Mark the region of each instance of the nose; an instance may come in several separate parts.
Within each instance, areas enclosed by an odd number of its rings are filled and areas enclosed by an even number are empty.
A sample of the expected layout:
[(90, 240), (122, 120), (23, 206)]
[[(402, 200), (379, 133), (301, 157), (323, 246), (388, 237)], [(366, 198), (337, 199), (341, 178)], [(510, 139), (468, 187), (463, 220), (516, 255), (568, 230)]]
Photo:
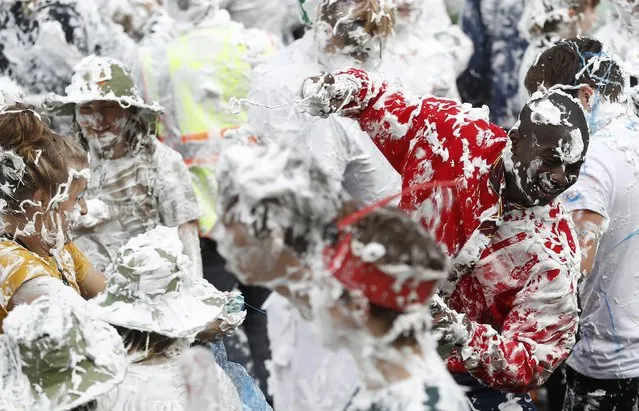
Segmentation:
[(568, 177), (566, 171), (563, 167), (557, 167), (550, 172), (550, 177), (553, 183), (561, 187), (567, 187), (569, 184)]
[(83, 197), (79, 202), (80, 209), (80, 213), (83, 217), (84, 216), (88, 213), (88, 207), (85, 199)]

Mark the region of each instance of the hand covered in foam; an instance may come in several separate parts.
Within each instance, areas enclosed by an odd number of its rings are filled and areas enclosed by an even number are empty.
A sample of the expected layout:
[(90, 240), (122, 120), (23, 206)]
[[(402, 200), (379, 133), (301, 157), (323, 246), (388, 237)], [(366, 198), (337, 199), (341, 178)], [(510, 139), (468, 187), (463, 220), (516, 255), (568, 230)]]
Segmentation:
[(448, 307), (439, 295), (434, 295), (430, 306), (433, 319), (433, 330), (439, 335), (438, 348), (438, 352), (442, 358), (448, 357), (454, 348), (462, 346), (467, 343), (470, 338), (472, 331), (472, 324), (464, 314), (459, 314)]
[(351, 102), (353, 95), (361, 88), (356, 79), (349, 76), (342, 76), (336, 77), (329, 73), (323, 73), (323, 74), (305, 79), (300, 90), (300, 95), (302, 100), (297, 103), (301, 110), (315, 116), (326, 118), (331, 114), (339, 112), (345, 106)]
[(232, 291), (230, 292), (224, 292), (226, 303), (223, 312), (217, 320), (207, 327), (208, 328), (198, 335), (198, 339), (205, 341), (212, 341), (219, 340), (232, 335), (235, 331), (243, 322), (247, 313), (244, 307), (244, 296), (238, 291)]

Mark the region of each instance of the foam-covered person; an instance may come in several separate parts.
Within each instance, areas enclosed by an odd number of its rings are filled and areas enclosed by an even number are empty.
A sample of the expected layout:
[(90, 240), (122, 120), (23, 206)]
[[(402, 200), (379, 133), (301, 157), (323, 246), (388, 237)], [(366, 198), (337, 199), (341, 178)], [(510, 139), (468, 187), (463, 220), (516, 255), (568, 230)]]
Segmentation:
[(200, 213), (188, 171), (179, 154), (156, 139), (155, 132), (156, 115), (163, 109), (155, 103), (147, 103), (139, 95), (128, 69), (120, 62), (111, 58), (88, 56), (79, 63), (64, 96), (50, 94), (45, 100), (45, 108), (56, 116), (73, 116), (77, 140), (87, 147), (90, 154), (91, 177), (87, 191), (88, 215), (76, 221), (73, 234), (78, 247), (85, 252), (98, 269), (103, 270), (113, 261), (117, 252), (130, 238), (150, 230), (159, 225), (177, 227), (186, 253), (193, 262), (193, 275), (201, 277), (202, 273), (197, 224)]
[[(426, 94), (460, 100), (456, 82), (457, 77), (466, 69), (473, 50), (472, 42), (461, 30), (458, 25), (452, 25), (444, 0), (395, 0), (395, 16), (394, 35), (389, 37), (385, 49), (385, 56), (379, 69), (383, 73), (389, 72), (390, 79), (417, 94)], [(391, 65), (386, 71), (386, 63)], [(437, 64), (431, 63), (437, 60)]]
[(217, 174), (219, 188), (219, 220), (214, 231), (214, 238), (231, 271), (244, 283), (263, 285), (276, 291), (279, 298), (287, 302), (288, 308), (282, 317), (276, 306), (265, 304), (272, 355), (269, 383), (275, 409), (315, 409), (329, 410), (342, 409), (355, 390), (358, 382), (355, 363), (346, 349), (334, 352), (323, 347), (310, 322), (311, 313), (307, 298), (316, 274), (323, 272), (322, 253), (324, 232), (344, 207), (344, 197), (341, 185), (332, 179), (308, 154), (294, 147), (282, 147), (274, 143), (258, 146), (229, 146), (222, 151)]
[(629, 97), (636, 114), (639, 115), (639, 50), (633, 46), (639, 39), (639, 0), (613, 0), (612, 3), (616, 12), (616, 18), (611, 19), (608, 23), (595, 33), (595, 37), (614, 51), (621, 60), (622, 67), (629, 77), (629, 87), (625, 87), (625, 92)]
[(84, 309), (84, 302), (80, 299), (79, 304), (51, 296), (41, 296), (30, 304), (20, 305), (10, 312), (4, 322), (4, 335), (0, 335), (0, 366), (2, 370), (0, 381), (0, 410), (15, 410), (90, 411), (97, 409), (97, 398), (111, 391), (124, 380), (127, 369), (126, 351), (121, 338), (113, 327), (88, 315)]
[[(403, 193), (398, 206), (418, 219), (445, 248), (453, 263), (451, 275), (438, 292), (443, 303), (436, 306), (435, 324), (443, 335), (442, 343), (454, 349), (447, 362), (458, 383), (471, 387), (468, 394), (479, 409), (512, 400), (526, 410), (534, 407), (525, 393), (543, 383), (568, 354), (575, 341), (577, 322), (576, 282), (579, 272), (577, 237), (569, 218), (557, 197), (576, 182), (588, 148), (589, 132), (584, 110), (577, 99), (559, 90), (535, 94), (521, 112), (518, 123), (508, 133), (488, 121), (487, 111), (432, 97), (418, 97), (391, 86), (373, 75), (359, 69), (347, 69), (308, 79), (302, 86), (303, 107), (316, 115), (325, 116), (334, 113), (356, 119), (403, 178), (404, 189), (410, 189), (426, 182), (455, 184), (451, 189), (438, 186)], [(456, 324), (463, 324), (468, 333), (458, 333)]]
[[(544, 87), (566, 87), (568, 91), (581, 99), (591, 118), (591, 144), (579, 180), (563, 195), (567, 210), (571, 212), (577, 231), (582, 255), (581, 264), (582, 282), (580, 288), (580, 337), (567, 361), (566, 377), (567, 387), (563, 409), (567, 411), (624, 409), (639, 406), (639, 395), (636, 389), (639, 379), (633, 355), (639, 336), (632, 320), (635, 316), (632, 300), (634, 277), (634, 248), (631, 240), (639, 217), (633, 205), (639, 198), (639, 192), (636, 188), (638, 167), (631, 153), (639, 151), (639, 120), (624, 101), (624, 77), (618, 64), (599, 41), (583, 37), (572, 41), (564, 41), (542, 53), (529, 72), (526, 83), (531, 93), (540, 85)], [(607, 304), (601, 300), (607, 301), (629, 301), (622, 307), (616, 304)]]
[(84, 198), (89, 176), (87, 153), (79, 143), (51, 131), (43, 119), (31, 106), (17, 103), (0, 108), (0, 176), (1, 184), (0, 203), (2, 207), (2, 238), (0, 242), (0, 263), (3, 273), (0, 283), (0, 325), (9, 312), (17, 305), (30, 302), (39, 296), (54, 292), (61, 287), (69, 287), (87, 299), (96, 295), (105, 288), (105, 278), (72, 241), (70, 233), (70, 223), (80, 215), (87, 213), (87, 206)]
[(522, 34), (529, 41), (529, 45), (524, 54), (519, 73), (519, 100), (516, 109), (521, 109), (528, 100), (529, 95), (524, 83), (527, 72), (541, 53), (563, 39), (574, 39), (581, 35), (589, 35), (597, 18), (595, 10), (600, 0), (530, 0), (526, 2), (519, 28)]
[[(244, 319), (245, 312), (236, 310), (230, 303), (227, 295), (217, 290), (204, 279), (192, 277), (189, 259), (184, 255), (176, 229), (159, 226), (152, 230), (132, 238), (118, 253), (108, 273), (109, 279), (106, 290), (89, 303), (87, 309), (92, 316), (115, 326), (121, 334), (128, 352), (130, 364), (123, 384), (100, 400), (98, 409), (107, 410), (151, 409), (185, 410), (187, 405), (187, 390), (180, 362), (181, 355), (187, 350), (192, 342), (210, 327), (221, 328), (219, 323), (236, 324)], [(207, 389), (217, 389), (226, 395), (217, 398), (221, 410), (241, 410), (242, 406), (237, 391), (226, 374), (220, 373), (221, 379)]]
[(373, 211), (339, 230), (332, 241), (325, 248), (325, 266), (333, 276), (318, 283), (311, 293), (314, 321), (325, 343), (333, 347), (347, 347), (356, 360), (362, 384), (345, 409), (349, 411), (389, 410), (464, 411), (470, 409), (465, 394), (455, 382), (437, 352), (437, 341), (430, 331), (431, 319), (428, 304), (440, 281), (447, 277), (449, 266), (448, 258), (442, 249), (419, 223), (398, 208), (384, 207)]
[[(302, 37), (253, 70), (248, 100), (252, 102), (248, 110), (248, 123), (263, 140), (271, 140), (283, 145), (294, 145), (311, 154), (332, 180), (343, 185), (350, 196), (359, 203), (369, 203), (399, 192), (401, 185), (399, 177), (354, 121), (341, 118), (318, 119), (299, 112), (294, 106), (299, 82), (318, 71), (329, 71), (346, 66), (364, 67), (372, 70), (384, 63), (386, 52), (385, 44), (393, 32), (394, 18), (391, 2), (375, 0), (319, 0), (304, 2), (301, 7), (303, 18), (310, 26)], [(271, 294), (263, 305), (279, 322), (269, 322), (269, 335), (273, 336), (271, 349), (273, 358), (277, 358), (278, 370), (271, 370), (271, 379), (275, 385), (280, 380), (280, 388), (274, 389), (276, 408), (289, 409), (303, 409), (309, 406), (295, 402), (307, 398), (301, 381), (319, 380), (317, 376), (322, 375), (323, 371), (316, 372), (326, 356), (337, 355), (325, 351), (315, 336), (310, 324), (298, 316), (297, 309), (279, 294)], [(333, 392), (341, 392), (343, 388), (328, 389), (311, 401), (314, 407), (329, 411), (340, 407), (338, 397)], [(324, 363), (351, 364), (346, 368), (355, 368), (350, 358), (329, 360)], [(337, 379), (347, 379), (340, 376), (334, 380), (315, 384), (313, 391), (322, 392), (318, 385), (333, 385)], [(295, 344), (292, 351), (286, 347), (291, 343)], [(343, 387), (350, 387), (352, 383), (348, 382)]]

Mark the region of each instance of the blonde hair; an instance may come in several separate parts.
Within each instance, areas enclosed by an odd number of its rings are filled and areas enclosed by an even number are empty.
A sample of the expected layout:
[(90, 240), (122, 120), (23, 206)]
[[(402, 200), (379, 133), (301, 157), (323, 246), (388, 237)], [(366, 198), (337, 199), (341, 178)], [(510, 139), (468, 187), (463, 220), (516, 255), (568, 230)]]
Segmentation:
[(8, 212), (21, 212), (20, 204), (26, 200), (30, 200), (34, 193), (39, 189), (43, 190), (51, 195), (57, 190), (57, 186), (68, 181), (70, 169), (87, 164), (88, 160), (86, 151), (76, 142), (70, 138), (66, 138), (52, 131), (47, 124), (35, 110), (33, 106), (21, 103), (18, 103), (4, 107), (0, 111), (0, 164), (2, 171), (0, 175), (0, 184), (3, 188), (0, 192), (0, 198), (7, 202)]
[(356, 0), (356, 6), (353, 15), (356, 19), (360, 18), (367, 22), (364, 27), (367, 33), (374, 36), (385, 37), (391, 34), (395, 25), (395, 17), (393, 8), (387, 1), (369, 0)]
[(320, 18), (330, 20), (329, 16), (333, 16), (337, 13), (338, 7), (346, 3), (354, 3), (354, 9), (351, 14), (352, 20), (360, 20), (365, 22), (364, 29), (370, 36), (386, 37), (392, 33), (395, 25), (395, 19), (394, 8), (388, 0), (324, 0), (320, 6)]

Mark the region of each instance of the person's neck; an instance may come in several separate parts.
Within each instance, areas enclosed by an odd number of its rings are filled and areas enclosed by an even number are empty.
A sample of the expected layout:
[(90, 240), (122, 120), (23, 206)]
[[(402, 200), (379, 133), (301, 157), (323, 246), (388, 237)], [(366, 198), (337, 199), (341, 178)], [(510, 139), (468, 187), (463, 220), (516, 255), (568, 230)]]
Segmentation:
[(29, 236), (23, 236), (25, 237), (19, 236), (14, 239), (20, 242), (21, 246), (22, 245), (30, 251), (42, 257), (49, 257), (51, 254), (49, 248), (44, 245), (41, 240), (39, 236), (33, 235)]
[[(357, 362), (364, 383), (368, 389), (373, 390), (381, 389), (388, 385), (404, 381), (412, 377), (411, 372), (406, 368), (409, 364), (414, 363), (414, 358), (423, 356), (423, 352), (416, 343), (395, 343), (381, 351), (387, 353), (393, 353), (392, 358), (386, 356), (382, 357), (368, 358), (363, 357), (363, 350), (359, 349), (351, 350)], [(372, 372), (368, 366), (371, 362), (376, 372)]]
[(49, 248), (44, 245), (40, 236), (36, 235), (20, 235), (20, 231), (17, 227), (25, 227), (28, 219), (23, 216), (18, 217), (11, 215), (5, 215), (5, 233), (4, 237), (15, 241), (37, 255), (44, 257), (50, 256)]

